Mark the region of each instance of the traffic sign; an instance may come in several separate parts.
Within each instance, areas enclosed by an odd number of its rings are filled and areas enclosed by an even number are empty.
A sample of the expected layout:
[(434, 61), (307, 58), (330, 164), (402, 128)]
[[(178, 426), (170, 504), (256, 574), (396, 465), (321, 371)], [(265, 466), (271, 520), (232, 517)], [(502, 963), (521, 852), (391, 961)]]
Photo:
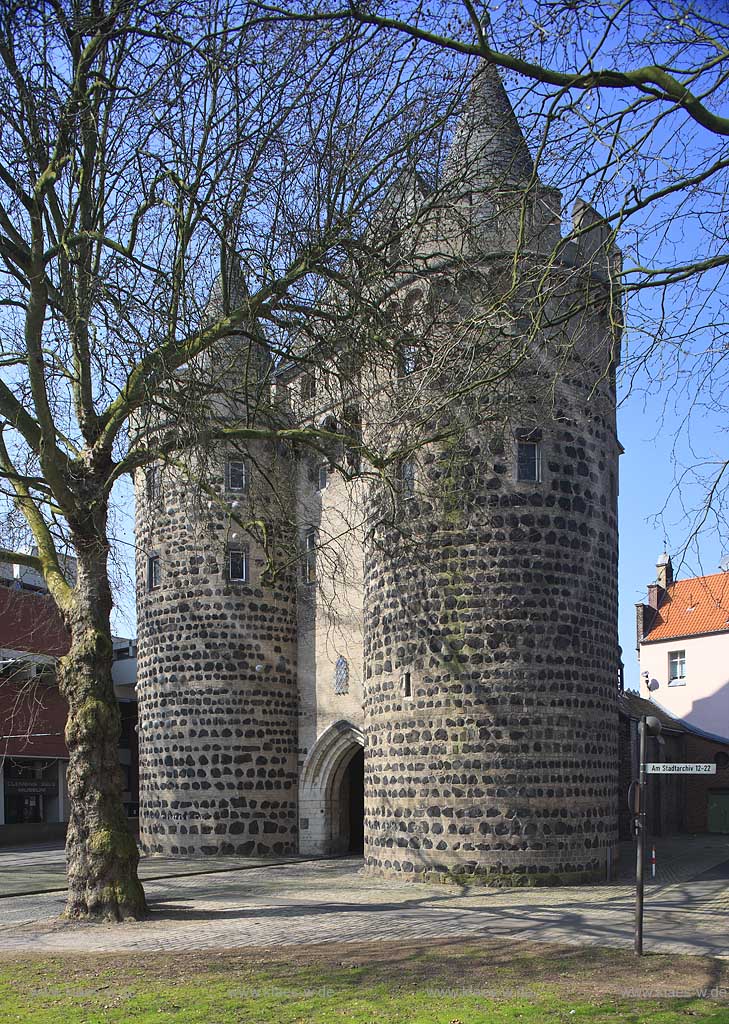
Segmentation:
[(646, 763), (644, 767), (647, 774), (716, 774), (717, 768), (716, 763), (665, 763)]

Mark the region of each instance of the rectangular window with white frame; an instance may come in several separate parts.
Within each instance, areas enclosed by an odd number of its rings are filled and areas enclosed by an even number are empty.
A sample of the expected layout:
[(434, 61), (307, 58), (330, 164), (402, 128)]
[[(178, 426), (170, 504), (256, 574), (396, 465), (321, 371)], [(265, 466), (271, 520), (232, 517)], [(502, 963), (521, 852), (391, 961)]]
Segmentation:
[(676, 686), (685, 685), (686, 679), (686, 663), (685, 650), (670, 651), (668, 655), (669, 679), (669, 686)]
[(247, 547), (236, 547), (229, 549), (229, 580), (232, 582), (248, 582), (249, 578), (249, 552)]
[(537, 483), (541, 481), (541, 445), (539, 441), (528, 438), (517, 438), (517, 480), (521, 482), (532, 482)]
[(247, 490), (248, 486), (248, 468), (247, 463), (243, 460), (228, 460), (226, 464), (226, 486), (229, 491), (242, 492)]

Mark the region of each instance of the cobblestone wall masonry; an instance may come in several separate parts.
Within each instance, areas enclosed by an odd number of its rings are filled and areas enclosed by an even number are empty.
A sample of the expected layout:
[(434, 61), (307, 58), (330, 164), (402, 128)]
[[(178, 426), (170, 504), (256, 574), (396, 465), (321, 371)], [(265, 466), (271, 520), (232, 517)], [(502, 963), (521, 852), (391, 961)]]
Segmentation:
[[(297, 731), (295, 561), (271, 583), (264, 582), (264, 549), (250, 539), (249, 584), (227, 581), (225, 555), (231, 521), (219, 503), (201, 500), (200, 491), (169, 469), (163, 476), (163, 498), (152, 509), (148, 505), (141, 471), (136, 482), (138, 563), (137, 569), (139, 634), (138, 683), (140, 706), (140, 838), (146, 852), (170, 855), (283, 855), (297, 852)], [(270, 488), (254, 465), (248, 500), (252, 506), (271, 511)], [(259, 449), (252, 454), (281, 495), (288, 465), (274, 466)], [(161, 588), (150, 593), (146, 587), (146, 557), (154, 552), (162, 558)], [(223, 493), (224, 463), (222, 458), (204, 470), (211, 484)]]
[[(416, 494), (401, 511), (399, 528), (380, 525), (368, 538), (365, 562), (365, 688), (366, 762), (365, 859), (369, 872), (413, 878), (478, 877), (492, 884), (530, 885), (589, 881), (604, 877), (608, 850), (617, 840), (617, 564), (615, 399), (607, 375), (596, 392), (590, 382), (596, 378), (580, 363), (560, 380), (554, 405), (544, 404), (532, 423), (543, 429), (543, 481), (535, 485), (515, 482), (515, 455), (509, 438), (483, 429), (470, 429), (457, 448), (432, 448), (420, 454)], [(411, 675), (412, 698), (403, 696), (403, 675)], [(539, 401), (534, 378), (520, 382)], [(596, 340), (606, 324), (595, 324)]]

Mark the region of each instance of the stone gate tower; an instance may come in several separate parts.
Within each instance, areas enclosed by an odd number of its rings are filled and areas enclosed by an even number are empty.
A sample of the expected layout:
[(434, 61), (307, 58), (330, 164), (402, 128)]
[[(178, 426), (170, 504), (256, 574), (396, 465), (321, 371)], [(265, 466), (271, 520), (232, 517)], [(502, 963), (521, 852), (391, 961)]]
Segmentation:
[[(404, 286), (401, 301), (419, 309), (431, 372), (414, 370), (392, 386), (402, 397), (386, 407), (413, 408), (407, 394), (418, 394), (417, 419), (442, 439), (408, 455), (394, 503), (387, 492), (373, 496), (365, 557), (365, 861), (370, 871), (409, 877), (479, 876), (493, 884), (548, 884), (603, 879), (617, 839), (617, 489), (619, 445), (616, 437), (614, 368), (619, 349), (620, 313), (611, 285), (617, 255), (608, 248), (608, 231), (589, 208), (577, 204), (571, 238), (560, 238), (560, 195), (540, 185), (508, 98), (493, 67), (480, 70), (437, 193), (423, 197), (413, 255), (430, 272)], [(382, 434), (384, 410), (374, 409), (371, 428)]]
[[(385, 228), (400, 268), (382, 287), (384, 321), (407, 329), (392, 341), (392, 366), (382, 357), (350, 396), (354, 372), (341, 373), (347, 386), (336, 400), (325, 385), (348, 360), (329, 338), (313, 358), (276, 369), (289, 424), (356, 423), (373, 449), (389, 449), (391, 470), (352, 481), (334, 456), (259, 440), (187, 455), (184, 472), (174, 464), (137, 474), (137, 513), (142, 841), (149, 850), (172, 854), (345, 852), (360, 840), (364, 791), (364, 854), (369, 872), (412, 878), (475, 876), (495, 884), (548, 884), (604, 878), (617, 838), (617, 444), (614, 373), (619, 354), (621, 314), (613, 283), (619, 258), (604, 222), (585, 204), (574, 205), (570, 234), (562, 236), (561, 195), (541, 184), (496, 69), (480, 69), (439, 183), (429, 186), (417, 175), (396, 185)], [(270, 364), (244, 382), (231, 421), (269, 406)], [(335, 365), (312, 373), (322, 349)], [(249, 360), (232, 360), (226, 380)], [(255, 525), (263, 517), (273, 528), (264, 535)], [(362, 535), (346, 530), (353, 521), (365, 524)], [(276, 572), (268, 574), (273, 536)]]

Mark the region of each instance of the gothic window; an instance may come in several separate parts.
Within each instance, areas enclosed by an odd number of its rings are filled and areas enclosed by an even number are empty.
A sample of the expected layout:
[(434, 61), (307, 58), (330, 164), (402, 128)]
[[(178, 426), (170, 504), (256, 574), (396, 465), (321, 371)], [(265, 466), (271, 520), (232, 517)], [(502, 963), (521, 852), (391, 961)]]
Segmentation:
[(229, 581), (247, 582), (249, 578), (249, 553), (247, 547), (229, 548)]
[(161, 561), (159, 555), (150, 555), (147, 560), (147, 589), (151, 591), (159, 588), (161, 584)]
[(302, 573), (304, 582), (310, 584), (316, 582), (316, 530), (313, 528), (308, 528), (304, 537), (304, 547)]
[(161, 495), (161, 471), (159, 465), (155, 463), (147, 468), (145, 475), (146, 496), (149, 503), (156, 503), (159, 499)]
[(228, 460), (226, 467), (226, 485), (228, 490), (240, 492), (247, 490), (248, 484), (248, 468), (246, 462), (242, 460)]
[(335, 666), (334, 681), (334, 690), (335, 694), (347, 694), (349, 687), (349, 668), (347, 660), (341, 654), (337, 659)]

